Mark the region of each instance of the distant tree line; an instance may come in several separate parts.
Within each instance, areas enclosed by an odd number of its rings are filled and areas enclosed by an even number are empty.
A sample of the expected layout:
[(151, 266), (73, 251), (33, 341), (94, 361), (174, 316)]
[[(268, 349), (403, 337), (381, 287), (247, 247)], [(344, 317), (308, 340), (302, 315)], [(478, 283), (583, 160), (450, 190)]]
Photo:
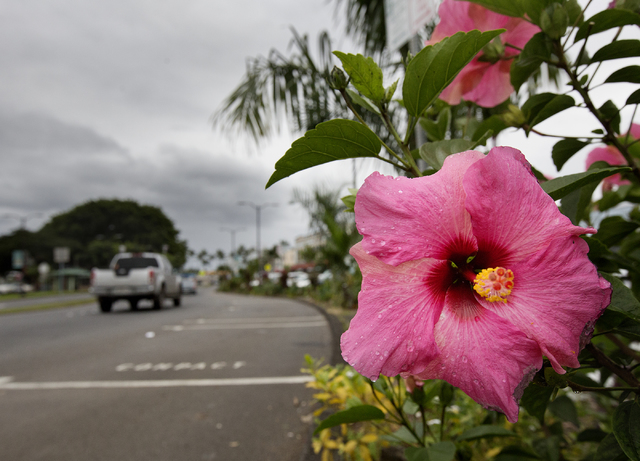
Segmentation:
[(89, 269), (93, 267), (106, 267), (123, 244), (129, 252), (161, 252), (166, 244), (167, 256), (175, 267), (183, 267), (187, 258), (187, 242), (179, 239), (179, 233), (171, 219), (167, 217), (159, 207), (139, 204), (132, 200), (100, 199), (84, 203), (51, 218), (40, 230), (33, 232), (22, 228), (0, 238), (0, 273), (6, 273), (12, 269), (12, 251), (23, 250), (27, 252), (27, 266), (24, 272), (31, 278), (37, 275), (37, 263), (46, 262), (54, 267), (53, 252), (54, 247), (70, 247), (71, 261), (66, 265)]

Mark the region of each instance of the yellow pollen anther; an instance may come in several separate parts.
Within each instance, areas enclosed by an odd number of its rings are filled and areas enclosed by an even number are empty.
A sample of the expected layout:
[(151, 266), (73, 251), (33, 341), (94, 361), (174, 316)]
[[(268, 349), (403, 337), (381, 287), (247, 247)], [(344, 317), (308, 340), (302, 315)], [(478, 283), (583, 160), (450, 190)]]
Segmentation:
[(500, 301), (506, 303), (509, 295), (514, 286), (513, 280), (514, 276), (513, 271), (500, 267), (484, 269), (476, 275), (474, 282), (474, 290), (481, 296), (492, 302)]

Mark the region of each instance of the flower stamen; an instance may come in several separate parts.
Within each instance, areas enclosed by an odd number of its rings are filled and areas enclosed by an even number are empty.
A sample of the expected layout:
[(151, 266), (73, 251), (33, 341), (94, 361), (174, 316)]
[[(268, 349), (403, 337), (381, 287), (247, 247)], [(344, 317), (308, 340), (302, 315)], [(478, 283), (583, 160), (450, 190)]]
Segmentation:
[(515, 276), (511, 270), (500, 267), (484, 269), (476, 275), (474, 282), (474, 290), (481, 296), (485, 298), (490, 302), (494, 302), (498, 301), (506, 303), (508, 297), (514, 286), (513, 280)]

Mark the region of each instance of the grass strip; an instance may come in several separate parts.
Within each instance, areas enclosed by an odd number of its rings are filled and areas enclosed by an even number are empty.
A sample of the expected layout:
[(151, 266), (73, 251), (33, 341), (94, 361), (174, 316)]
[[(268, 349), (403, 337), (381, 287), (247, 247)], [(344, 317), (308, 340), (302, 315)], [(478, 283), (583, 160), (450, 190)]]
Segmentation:
[(59, 308), (72, 307), (85, 304), (92, 304), (96, 303), (95, 299), (87, 298), (82, 299), (63, 301), (53, 303), (49, 303), (26, 306), (20, 307), (0, 309), (0, 315), (18, 313), (34, 311), (40, 311)]

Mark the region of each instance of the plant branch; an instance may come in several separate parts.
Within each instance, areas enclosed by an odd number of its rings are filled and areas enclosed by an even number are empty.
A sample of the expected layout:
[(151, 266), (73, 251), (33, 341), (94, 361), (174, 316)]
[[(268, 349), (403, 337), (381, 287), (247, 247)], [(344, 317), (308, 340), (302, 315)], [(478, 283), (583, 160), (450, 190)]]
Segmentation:
[(632, 358), (637, 361), (640, 361), (640, 356), (637, 352), (632, 349), (619, 338), (613, 334), (607, 334), (606, 337), (613, 343), (623, 352), (628, 356)]
[(624, 381), (631, 386), (633, 386), (636, 390), (640, 390), (640, 381), (627, 369), (618, 365), (612, 361), (599, 349), (591, 343), (588, 343), (585, 347), (600, 364), (622, 379)]
[(631, 156), (626, 147), (620, 141), (617, 137), (610, 120), (605, 119), (602, 113), (597, 109), (588, 92), (588, 86), (584, 87), (579, 81), (576, 74), (567, 61), (560, 43), (558, 41), (554, 42), (555, 52), (558, 57), (558, 61), (557, 66), (566, 72), (571, 81), (572, 85), (581, 96), (585, 104), (589, 110), (596, 118), (606, 131), (606, 135), (603, 137), (603, 141), (611, 144), (623, 155), (627, 163), (632, 168), (632, 172), (640, 181), (640, 170)]

